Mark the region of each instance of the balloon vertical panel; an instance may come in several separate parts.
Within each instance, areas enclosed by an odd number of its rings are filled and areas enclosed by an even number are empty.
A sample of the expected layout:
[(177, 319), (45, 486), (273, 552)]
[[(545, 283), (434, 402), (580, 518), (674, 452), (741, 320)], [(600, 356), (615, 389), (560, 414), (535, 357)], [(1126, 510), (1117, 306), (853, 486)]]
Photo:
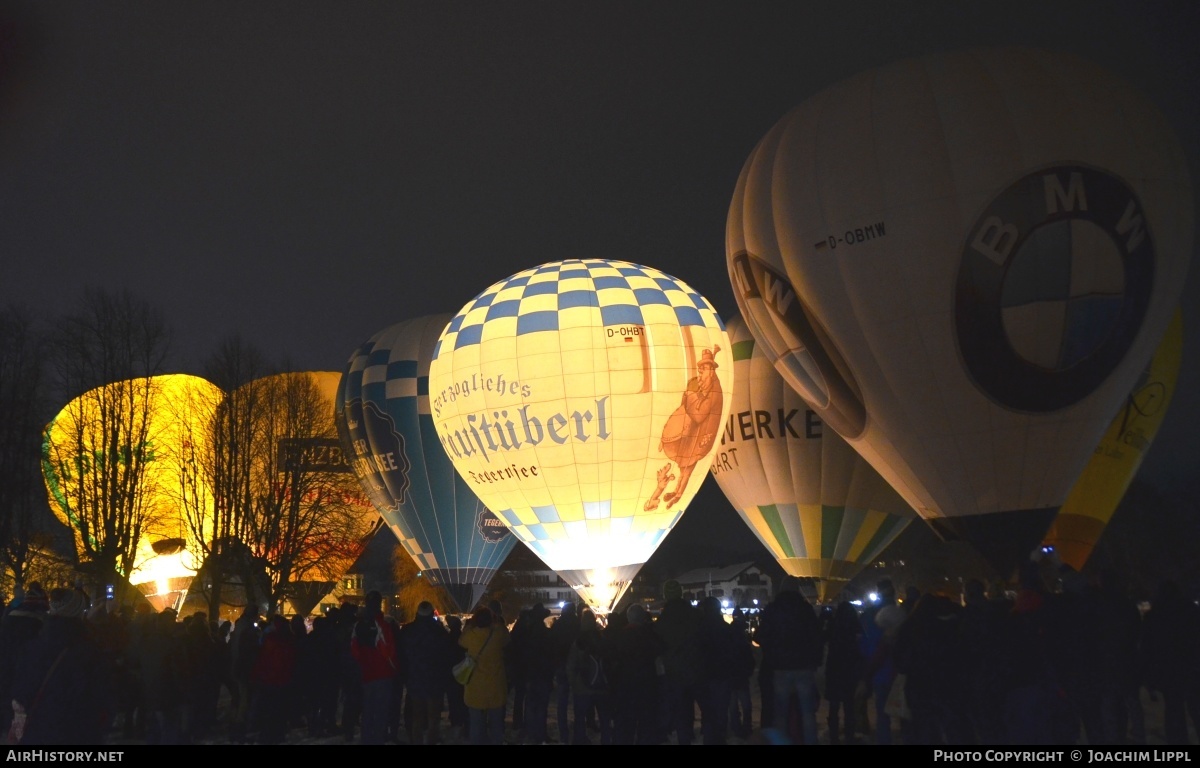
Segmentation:
[(373, 337), (359, 347), (350, 357), (339, 381), (335, 396), (335, 423), (343, 449), (364, 492), (377, 511), (386, 518), (385, 510), (391, 508), (391, 502), (380, 474), (378, 465), (368, 443), (366, 421), (362, 392), (362, 376), (375, 341)]
[(786, 115), (753, 150), (738, 179), (727, 221), (727, 267), (742, 316), (788, 382), (944, 537), (967, 539), (1004, 573), (1038, 544), (1115, 411), (1165, 331), (1186, 276), (1192, 243), (1192, 190), (1185, 156), (1170, 126), (1156, 108), (1121, 79), (1077, 57), (1027, 49), (992, 48), (904, 60), (856, 75), (815, 95)]
[(730, 398), (732, 380), (724, 325), (708, 301), (679, 279), (649, 267), (599, 258), (548, 263), (519, 273), (486, 289), (453, 318), (442, 337), (430, 369), (431, 396), (438, 434), (460, 473), (516, 535), (599, 612), (607, 614), (676, 523), (703, 480)]
[(781, 376), (739, 316), (728, 320), (727, 329), (733, 350), (735, 390), (733, 404), (711, 472), (723, 492), (753, 532), (789, 575), (840, 583), (852, 578), (879, 555), (917, 516), (911, 508), (863, 458), (825, 424)]

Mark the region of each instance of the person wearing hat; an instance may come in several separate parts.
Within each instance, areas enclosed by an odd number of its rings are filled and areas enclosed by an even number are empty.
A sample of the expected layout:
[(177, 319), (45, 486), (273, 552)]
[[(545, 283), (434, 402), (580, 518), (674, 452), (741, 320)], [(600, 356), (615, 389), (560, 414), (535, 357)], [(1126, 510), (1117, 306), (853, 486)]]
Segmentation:
[(697, 462), (711, 450), (719, 433), (723, 402), (723, 391), (715, 370), (719, 367), (714, 357), (721, 347), (715, 345), (712, 350), (704, 349), (697, 364), (697, 375), (689, 380), (680, 404), (664, 425), (659, 449), (678, 466), (678, 482), (670, 492), (666, 492), (666, 487), (674, 476), (669, 463), (659, 470), (657, 489), (645, 506), (646, 511), (657, 509), (660, 500), (668, 509), (682, 497)]
[(404, 718), (409, 743), (415, 745), (434, 745), (440, 742), (440, 721), (442, 706), (451, 678), (450, 670), (455, 658), (455, 649), (447, 631), (434, 615), (434, 606), (428, 601), (420, 601), (415, 618), (401, 627), (398, 634), (398, 644), (406, 677), (407, 697), (405, 701)]
[(7, 733), (13, 713), (10, 703), (12, 699), (12, 689), (18, 670), (22, 667), (25, 654), (40, 631), (48, 608), (48, 599), (40, 584), (34, 580), (25, 590), (18, 587), (13, 601), (0, 621), (0, 734)]
[(13, 686), (14, 716), (26, 719), (20, 745), (91, 745), (103, 743), (111, 713), (112, 670), (86, 628), (83, 617), (87, 606), (82, 591), (74, 588), (56, 588), (49, 593), (49, 607), (38, 636), (28, 650)]

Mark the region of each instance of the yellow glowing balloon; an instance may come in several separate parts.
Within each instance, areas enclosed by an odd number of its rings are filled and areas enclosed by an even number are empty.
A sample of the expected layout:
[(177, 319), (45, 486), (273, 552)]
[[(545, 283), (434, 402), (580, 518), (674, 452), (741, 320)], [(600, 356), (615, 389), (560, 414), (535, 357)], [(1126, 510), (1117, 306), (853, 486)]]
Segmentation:
[(727, 323), (734, 365), (735, 388), (732, 409), (710, 471), (718, 485), (745, 522), (789, 576), (816, 579), (819, 597), (824, 602), (836, 596), (838, 589), (878, 557), (918, 515), (839, 434), (826, 427), (774, 367), (739, 315)]
[[(301, 436), (285, 434), (290, 429), (283, 419), (276, 422), (273, 438), (277, 445), (277, 461), (264, 468), (282, 472), (288, 464), (296, 462), (305, 474), (300, 516), (306, 519), (316, 503), (333, 505), (347, 514), (347, 524), (334, 526), (316, 526), (311, 548), (302, 547), (308, 558), (316, 563), (304, 573), (303, 583), (333, 586), (364, 552), (371, 539), (382, 525), (382, 519), (363, 491), (343, 450), (335, 425), (335, 403), (341, 373), (332, 371), (312, 371), (276, 374), (244, 386), (288, 386), (288, 378), (296, 376), (309, 376), (322, 400), (318, 421), (301, 425), (304, 432)], [(261, 477), (259, 482), (279, 482), (277, 477)], [(298, 416), (305, 418), (313, 414), (300, 412)], [(282, 399), (270, 398), (282, 407)]]
[(1138, 470), (1164, 418), (1175, 388), (1181, 361), (1183, 332), (1181, 312), (1177, 310), (1173, 320), (1145, 371), (1110, 425), (1053, 523), (1043, 544), (1054, 546), (1061, 560), (1078, 571), (1082, 570)]
[(598, 613), (610, 613), (636, 574), (673, 527), (704, 480), (732, 397), (732, 365), (724, 323), (708, 301), (683, 282), (652, 268), (618, 261), (590, 259), (553, 262), (521, 272), (491, 286), (456, 314), (440, 337), (429, 368), (429, 395), (437, 435), (455, 467), (479, 497), (548, 567), (554, 570)]
[[(103, 490), (103, 474), (95, 471), (99, 461), (114, 461), (129, 467), (131, 455), (144, 459), (144, 470), (138, 483), (142, 527), (132, 571), (125, 576), (160, 610), (175, 603), (187, 590), (200, 565), (202, 549), (188, 525), (188, 517), (203, 522), (212, 511), (212, 494), (195, 460), (204, 454), (208, 430), (204, 422), (224, 395), (217, 386), (200, 377), (183, 374), (170, 374), (120, 382), (93, 389), (69, 402), (46, 428), (43, 463), (43, 473), (53, 513), (73, 531), (81, 558), (88, 551), (83, 538), (88, 535), (82, 512)], [(111, 430), (116, 422), (138, 424), (141, 412), (146, 414), (145, 427), (126, 427), (126, 435), (141, 438), (138, 446), (115, 449), (104, 441), (105, 425)]]

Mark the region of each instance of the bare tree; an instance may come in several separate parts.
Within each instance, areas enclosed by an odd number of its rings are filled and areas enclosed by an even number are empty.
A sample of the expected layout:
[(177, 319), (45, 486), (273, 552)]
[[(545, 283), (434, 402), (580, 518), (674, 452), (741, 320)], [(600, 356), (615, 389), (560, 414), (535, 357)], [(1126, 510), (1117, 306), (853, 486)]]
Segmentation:
[(57, 511), (73, 530), (82, 569), (90, 572), (96, 580), (128, 586), (127, 578), (136, 566), (137, 546), (152, 514), (146, 501), (150, 491), (143, 484), (147, 464), (154, 459), (153, 413), (155, 398), (153, 377), (164, 372), (171, 339), (160, 312), (128, 292), (112, 293), (96, 289), (87, 289), (78, 312), (59, 319), (51, 335), (51, 379), (56, 396), (67, 403), (46, 430), (42, 467)]
[[(280, 373), (245, 380), (261, 364), (261, 357), (233, 339), (222, 348), (209, 371), (210, 380), (229, 389), (214, 421), (210, 455), (205, 459), (216, 499), (216, 517), (204, 538), (209, 544), (209, 564), (226, 562), (225, 569), (238, 570), (249, 601), (258, 602), (256, 572), (265, 572), (269, 594), (263, 595), (267, 614), (276, 612), (288, 601), (299, 615), (309, 612), (362, 552), (377, 528), (378, 516), (364, 501), (359, 484), (339, 451), (330, 396), (319, 389), (314, 373)], [(220, 581), (214, 568), (206, 566), (206, 579), (217, 589)], [(237, 557), (212, 557), (237, 552)], [(210, 595), (211, 606), (221, 604)]]
[[(30, 311), (25, 307), (13, 306), (0, 311), (0, 559), (0, 576), (5, 582), (0, 587), (5, 592), (10, 592), (10, 587), (23, 584), (38, 573), (38, 558), (44, 558), (51, 549), (51, 535), (38, 514), (46, 510), (46, 494), (41, 479), (39, 459), (43, 426), (49, 418), (49, 401), (45, 389), (45, 362), (42, 336)], [(14, 584), (6, 583), (10, 572)]]
[[(359, 485), (341, 455), (333, 418), (333, 405), (310, 373), (286, 373), (267, 378), (260, 424), (265, 438), (255, 462), (255, 512), (248, 542), (266, 561), (272, 584), (272, 611), (289, 599), (298, 613), (307, 613), (360, 555), (377, 528), (378, 514), (364, 514)], [(334, 455), (339, 458), (332, 464), (327, 460)]]
[(193, 422), (202, 433), (191, 443), (199, 452), (192, 455), (196, 483), (205, 482), (212, 493), (211, 510), (200, 504), (185, 504), (185, 515), (192, 538), (200, 545), (204, 581), (210, 616), (218, 616), (226, 599), (224, 586), (237, 584), (244, 604), (260, 604), (269, 598), (259, 590), (263, 564), (255, 561), (243, 537), (251, 530), (255, 496), (253, 482), (254, 455), (267, 449), (258, 447), (264, 433), (255, 427), (260, 398), (269, 369), (261, 352), (235, 334), (225, 338), (204, 366), (204, 377), (223, 391), (224, 397), (212, 410)]

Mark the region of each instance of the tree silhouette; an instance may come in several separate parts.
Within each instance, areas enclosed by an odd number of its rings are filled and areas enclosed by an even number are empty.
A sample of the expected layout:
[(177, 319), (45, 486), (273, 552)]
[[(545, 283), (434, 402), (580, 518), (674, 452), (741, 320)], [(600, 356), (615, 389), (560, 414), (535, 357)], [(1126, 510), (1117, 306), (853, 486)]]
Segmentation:
[(155, 511), (145, 503), (152, 491), (143, 482), (148, 464), (154, 460), (153, 416), (156, 399), (154, 376), (163, 373), (171, 338), (158, 310), (127, 291), (116, 293), (87, 288), (77, 312), (58, 319), (50, 336), (51, 380), (56, 396), (67, 403), (46, 429), (46, 439), (42, 455), (43, 469), (54, 503), (55, 512), (73, 529), (81, 569), (91, 574), (97, 583), (127, 584), (127, 576), (135, 569), (138, 544)]

